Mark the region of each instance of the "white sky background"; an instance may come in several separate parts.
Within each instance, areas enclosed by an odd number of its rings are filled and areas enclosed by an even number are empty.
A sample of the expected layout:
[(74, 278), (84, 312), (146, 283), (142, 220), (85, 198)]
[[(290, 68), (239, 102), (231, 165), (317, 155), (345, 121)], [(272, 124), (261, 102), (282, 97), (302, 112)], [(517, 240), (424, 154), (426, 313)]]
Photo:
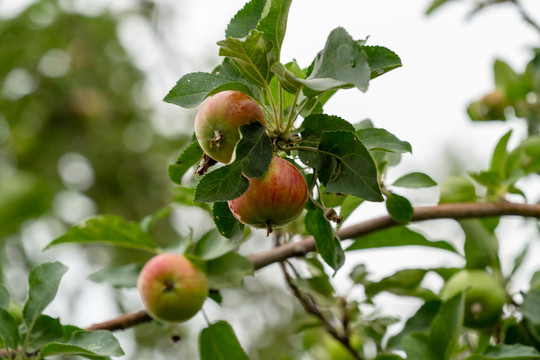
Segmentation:
[[(424, 15), (429, 0), (294, 0), (289, 15), (289, 22), (282, 53), (282, 62), (296, 59), (301, 66), (308, 66), (318, 51), (322, 49), (330, 31), (339, 26), (344, 27), (355, 40), (369, 36), (368, 44), (386, 46), (401, 57), (404, 66), (372, 81), (366, 94), (354, 89), (338, 92), (324, 109), (328, 113), (356, 123), (369, 117), (376, 126), (387, 129), (399, 138), (411, 142), (414, 155), (405, 155), (401, 166), (389, 173), (390, 181), (410, 171), (424, 171), (440, 182), (449, 175), (448, 163), (444, 161), (449, 149), (464, 161), (467, 170), (477, 170), (487, 167), (495, 143), (510, 128), (516, 129), (510, 143), (515, 144), (525, 133), (525, 125), (519, 121), (474, 123), (467, 118), (466, 107), (471, 102), (494, 88), (492, 65), (495, 58), (501, 58), (521, 73), (531, 57), (530, 48), (538, 44), (538, 34), (522, 20), (515, 8), (509, 5), (494, 6), (467, 21), (466, 16), (471, 8), (471, 2), (466, 1), (447, 4), (429, 18)], [(163, 36), (160, 41), (148, 29), (148, 25), (135, 15), (127, 17), (120, 29), (120, 35), (134, 55), (136, 63), (148, 74), (148, 85), (158, 109), (154, 122), (162, 133), (191, 132), (191, 124), (186, 123), (185, 114), (195, 113), (160, 101), (180, 77), (190, 72), (209, 71), (220, 62), (216, 41), (222, 40), (229, 20), (244, 4), (246, 0), (157, 0), (158, 17), (155, 25)], [(437, 251), (414, 249), (363, 251), (350, 256), (347, 268), (358, 262), (365, 262), (370, 270), (381, 276), (390, 274), (398, 267), (460, 266), (455, 257), (450, 258)], [(520, 231), (520, 236), (508, 237), (520, 229), (521, 222), (515, 220), (501, 228), (501, 251), (506, 268), (525, 242), (532, 239), (534, 232), (529, 228)], [(435, 238), (450, 239), (463, 237), (458, 227), (450, 221), (441, 220), (424, 224), (421, 228)], [(422, 190), (396, 191), (407, 196), (417, 204), (436, 204), (438, 197), (437, 190)], [(390, 297), (382, 302), (383, 310), (396, 314), (408, 313), (415, 302)], [(76, 311), (77, 319), (67, 320), (82, 325), (108, 319), (111, 312), (96, 314), (89, 311)], [(134, 0), (75, 1), (84, 7), (110, 6), (115, 9), (127, 8)], [(364, 206), (355, 215), (353, 221), (365, 220), (386, 213), (382, 204)], [(540, 6), (537, 0), (523, 0), (526, 9), (540, 22)], [(29, 1), (0, 0), (0, 13)], [(525, 285), (535, 265), (530, 263), (520, 285)], [(538, 201), (540, 189), (528, 189)], [(344, 280), (348, 271), (343, 268), (337, 280)], [(89, 309), (94, 308), (91, 303), (79, 307)], [(174, 47), (160, 46), (161, 40)]]

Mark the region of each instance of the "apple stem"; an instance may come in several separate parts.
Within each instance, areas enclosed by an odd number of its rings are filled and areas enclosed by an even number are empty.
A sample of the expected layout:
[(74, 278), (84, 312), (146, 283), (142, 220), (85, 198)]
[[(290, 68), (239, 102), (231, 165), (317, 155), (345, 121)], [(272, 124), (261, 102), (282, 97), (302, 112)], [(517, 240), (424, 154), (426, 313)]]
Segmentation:
[(210, 147), (213, 147), (214, 145), (218, 147), (220, 146), (220, 142), (224, 139), (224, 135), (221, 131), (215, 130), (214, 135), (210, 143)]
[(269, 220), (266, 224), (266, 236), (268, 237), (273, 231), (271, 220), (270, 222)]

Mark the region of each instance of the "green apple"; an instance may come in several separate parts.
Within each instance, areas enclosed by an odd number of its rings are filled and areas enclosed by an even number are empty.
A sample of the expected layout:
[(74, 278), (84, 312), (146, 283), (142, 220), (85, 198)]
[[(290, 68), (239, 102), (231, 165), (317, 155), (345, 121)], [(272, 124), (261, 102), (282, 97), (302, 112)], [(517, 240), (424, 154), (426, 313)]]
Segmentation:
[(137, 285), (142, 301), (147, 311), (154, 319), (167, 322), (181, 322), (190, 319), (201, 309), (209, 291), (207, 278), (204, 272), (182, 255), (170, 253), (164, 253), (155, 256), (146, 263), (139, 275)]
[(503, 288), (494, 277), (484, 270), (478, 269), (464, 269), (453, 275), (446, 283), (442, 289), (440, 295), (442, 300), (447, 300), (466, 290), (465, 301), (465, 310), (464, 325), (469, 327), (478, 329), (488, 327), (497, 322), (501, 315), (506, 299), (506, 295)]

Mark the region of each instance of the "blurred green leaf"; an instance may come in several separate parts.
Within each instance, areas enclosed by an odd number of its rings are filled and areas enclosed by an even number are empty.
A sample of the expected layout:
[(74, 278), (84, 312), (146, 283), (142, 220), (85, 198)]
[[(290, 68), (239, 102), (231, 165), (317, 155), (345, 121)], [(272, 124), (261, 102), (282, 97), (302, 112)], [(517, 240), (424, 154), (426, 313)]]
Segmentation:
[(242, 348), (231, 326), (226, 321), (220, 321), (210, 325), (201, 331), (199, 338), (199, 348), (201, 360), (248, 360), (248, 357)]
[(440, 203), (472, 202), (476, 201), (476, 190), (473, 183), (467, 178), (463, 176), (453, 176), (444, 181), (440, 186)]
[(40, 315), (37, 319), (28, 338), (27, 352), (38, 352), (40, 348), (47, 344), (51, 342), (62, 341), (64, 336), (64, 331), (59, 319), (55, 318), (45, 315)]
[(498, 252), (499, 247), (498, 240), (493, 232), (487, 227), (485, 223), (478, 219), (465, 219), (458, 221), (465, 234), (465, 239), (464, 250), (468, 268), (482, 268), (486, 266), (492, 266), (495, 268), (500, 268)]
[(524, 317), (532, 323), (536, 325), (540, 325), (540, 290), (532, 290), (524, 294), (523, 304), (520, 309)]
[(62, 244), (74, 243), (85, 244), (105, 244), (142, 250), (154, 253), (157, 251), (157, 245), (149, 235), (143, 231), (138, 223), (129, 221), (120, 216), (114, 215), (98, 215), (78, 225), (71, 228), (63, 235), (51, 242), (45, 249)]
[(404, 197), (394, 193), (387, 194), (386, 203), (386, 208), (391, 217), (398, 222), (403, 223), (410, 221), (414, 213), (413, 207), (408, 199)]
[(403, 349), (407, 355), (407, 359), (424, 360), (442, 360), (441, 354), (438, 349), (434, 350), (431, 345), (430, 339), (428, 334), (416, 332), (413, 332), (404, 337), (402, 342), (403, 346)]
[(364, 249), (400, 246), (422, 246), (436, 248), (457, 253), (459, 252), (449, 243), (445, 241), (433, 241), (429, 240), (423, 235), (410, 229), (405, 226), (397, 226), (356, 238), (352, 244), (346, 249), (347, 251)]
[(437, 184), (432, 178), (427, 175), (423, 173), (417, 172), (413, 172), (400, 177), (391, 185), (394, 186), (409, 188), (424, 188), (436, 186)]
[(446, 360), (450, 359), (455, 346), (457, 343), (462, 329), (465, 311), (465, 294), (463, 293), (454, 297), (442, 303), (442, 304), (430, 327), (430, 338), (433, 348), (438, 350), (440, 354), (439, 358)]
[(97, 283), (106, 283), (116, 288), (134, 288), (137, 286), (137, 282), (138, 276), (143, 266), (142, 264), (132, 263), (126, 265), (115, 267), (114, 268), (104, 269), (90, 275), (89, 279)]
[(404, 269), (397, 271), (393, 274), (378, 281), (365, 284), (365, 290), (366, 296), (371, 297), (385, 291), (398, 295), (419, 297), (426, 300), (433, 300), (437, 296), (427, 289), (419, 287), (426, 274), (430, 270), (422, 269)]
[(43, 311), (55, 297), (63, 275), (67, 272), (68, 268), (59, 262), (54, 262), (50, 263), (43, 263), (35, 266), (31, 269), (28, 280), (29, 284), (28, 298), (25, 304), (23, 312), (24, 320), (29, 329), (30, 332)]
[(406, 335), (416, 332), (421, 332), (428, 333), (431, 325), (441, 305), (441, 300), (430, 300), (423, 303), (413, 316), (407, 320), (401, 332), (389, 338), (387, 345), (389, 349), (398, 349), (402, 346), (401, 342)]
[(6, 346), (12, 349), (18, 349), (19, 335), (18, 327), (17, 323), (9, 313), (7, 310), (0, 308), (0, 341), (2, 339)]
[(506, 345), (508, 344), (500, 344), (502, 345), (493, 346), (489, 347), (483, 354), (476, 354), (466, 359), (469, 360), (487, 360), (491, 359), (508, 360), (527, 360), (540, 359), (540, 353), (533, 347), (527, 346), (520, 344)]
[(226, 254), (231, 251), (235, 249), (241, 244), (235, 243), (221, 235), (218, 230), (214, 228), (209, 231), (202, 236), (201, 239), (196, 242), (194, 250), (194, 255), (204, 260), (210, 260), (215, 259)]
[(7, 310), (9, 306), (11, 297), (7, 289), (4, 285), (0, 284), (0, 309), (5, 309)]
[(117, 339), (113, 336), (111, 332), (104, 330), (96, 330), (94, 331), (78, 331), (73, 333), (68, 341), (60, 343), (61, 342), (56, 342), (50, 343), (44, 346), (39, 353), (41, 357), (46, 357), (54, 355), (78, 355), (86, 358), (95, 359), (96, 357), (123, 356), (124, 353)]
[(336, 237), (333, 229), (327, 219), (325, 218), (323, 210), (317, 207), (315, 210), (308, 210), (305, 219), (305, 224), (307, 232), (315, 238), (316, 247), (318, 252), (326, 263), (336, 271), (342, 266), (345, 260), (345, 256), (340, 241)]
[(217, 289), (241, 286), (243, 282), (243, 278), (248, 275), (252, 275), (254, 271), (253, 263), (250, 260), (243, 256), (233, 252), (231, 252), (207, 262), (206, 271), (208, 277), (209, 287), (212, 289)]

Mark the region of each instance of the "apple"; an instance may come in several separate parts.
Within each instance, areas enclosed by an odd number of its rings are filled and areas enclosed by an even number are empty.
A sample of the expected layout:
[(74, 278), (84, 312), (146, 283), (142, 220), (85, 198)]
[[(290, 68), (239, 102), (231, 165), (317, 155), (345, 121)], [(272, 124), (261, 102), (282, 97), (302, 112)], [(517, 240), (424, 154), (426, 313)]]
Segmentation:
[(181, 322), (190, 319), (201, 309), (209, 291), (207, 278), (204, 272), (195, 266), (192, 262), (182, 255), (171, 253), (162, 253), (151, 258), (142, 269), (138, 277), (137, 286), (143, 303), (150, 316), (157, 320), (168, 322)]
[(479, 269), (464, 269), (453, 275), (446, 283), (442, 289), (440, 295), (444, 301), (449, 299), (466, 290), (465, 301), (465, 310), (464, 325), (473, 328), (479, 329), (488, 327), (496, 323), (502, 313), (503, 306), (506, 300), (506, 295), (502, 286), (486, 271)]
[(236, 145), (240, 138), (239, 128), (243, 125), (256, 121), (266, 126), (264, 114), (262, 109), (256, 101), (244, 93), (237, 91), (228, 90), (216, 94), (207, 99), (203, 104), (197, 113), (194, 126), (197, 139), (201, 147), (208, 156), (217, 161), (224, 163), (230, 163), (232, 159)]
[(242, 223), (258, 228), (266, 228), (269, 235), (273, 228), (284, 225), (294, 220), (302, 213), (308, 198), (307, 185), (304, 177), (294, 165), (282, 158), (274, 156), (271, 161), (268, 169), (263, 176), (253, 179), (249, 179), (249, 186), (246, 192), (238, 198), (228, 201), (229, 208), (234, 216)]

